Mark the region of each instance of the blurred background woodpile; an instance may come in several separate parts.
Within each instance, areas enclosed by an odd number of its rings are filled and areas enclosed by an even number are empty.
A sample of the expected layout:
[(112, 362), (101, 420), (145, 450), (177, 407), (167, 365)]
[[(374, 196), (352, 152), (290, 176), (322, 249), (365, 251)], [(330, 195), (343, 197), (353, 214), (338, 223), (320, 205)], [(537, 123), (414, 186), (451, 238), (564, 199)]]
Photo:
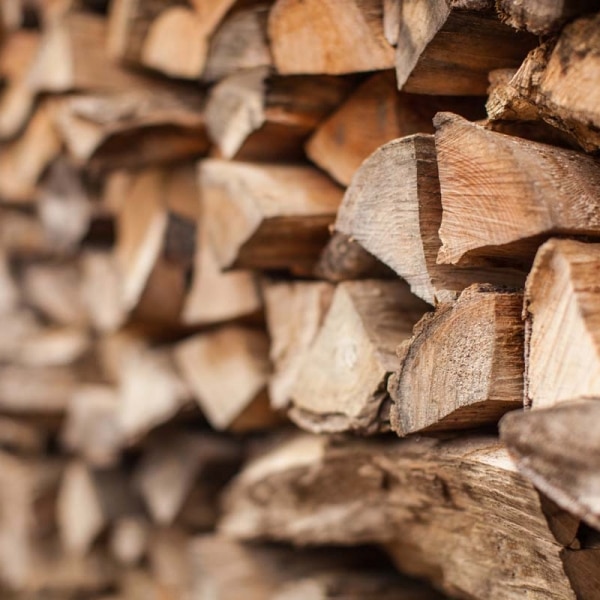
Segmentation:
[(600, 8), (593, 0), (182, 0), (0, 0), (0, 598), (10, 600), (271, 600), (596, 599), (600, 597), (600, 163)]

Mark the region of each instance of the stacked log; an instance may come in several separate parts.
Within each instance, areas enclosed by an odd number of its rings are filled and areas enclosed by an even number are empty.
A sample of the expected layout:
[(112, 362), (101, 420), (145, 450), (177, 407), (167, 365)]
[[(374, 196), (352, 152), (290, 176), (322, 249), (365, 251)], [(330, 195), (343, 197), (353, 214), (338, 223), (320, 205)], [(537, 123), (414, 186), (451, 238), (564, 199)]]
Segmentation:
[(600, 599), (600, 448), (593, 419), (600, 419), (600, 159), (600, 14), (595, 2), (578, 0), (4, 0), (0, 6), (0, 597), (11, 600), (418, 599)]

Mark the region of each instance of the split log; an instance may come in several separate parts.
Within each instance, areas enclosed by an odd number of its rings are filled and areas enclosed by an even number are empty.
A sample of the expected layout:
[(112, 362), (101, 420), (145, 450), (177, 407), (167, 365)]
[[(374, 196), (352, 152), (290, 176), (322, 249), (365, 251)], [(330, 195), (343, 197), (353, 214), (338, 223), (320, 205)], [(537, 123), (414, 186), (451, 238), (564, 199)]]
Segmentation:
[(580, 19), (566, 26), (557, 41), (546, 42), (529, 54), (508, 85), (497, 87), (490, 96), (487, 106), (489, 116), (493, 119), (520, 120), (540, 119), (574, 137), (585, 151), (597, 151), (600, 147), (600, 113), (597, 102), (598, 93), (596, 83), (600, 67), (597, 50), (600, 44), (599, 36), (600, 14)]
[(144, 517), (129, 516), (117, 519), (113, 525), (111, 534), (110, 543), (111, 553), (120, 564), (130, 567), (134, 566), (140, 562), (147, 552), (149, 532), (149, 525)]
[(18, 210), (14, 207), (0, 209), (0, 246), (4, 252), (12, 257), (27, 260), (42, 258), (56, 257), (57, 251), (46, 237), (44, 230), (39, 220), (31, 209), (23, 210)]
[(434, 313), (429, 313), (415, 326), (413, 337), (398, 348), (400, 368), (390, 379), (388, 388), (393, 404), (390, 412), (392, 429), (401, 436), (420, 431), (464, 429), (496, 422), (506, 412), (522, 405), (523, 385), (523, 324), (521, 320), (523, 294), (498, 291), (490, 287), (476, 285), (467, 288), (453, 305), (445, 304), (439, 305)]
[[(212, 505), (205, 507), (205, 512), (213, 518), (202, 524), (208, 529), (215, 525), (217, 511), (216, 506), (218, 490), (233, 473), (239, 462), (239, 450), (234, 441), (203, 434), (194, 435), (178, 431), (178, 435), (162, 436), (149, 442), (134, 475), (135, 485), (144, 501), (154, 522), (162, 526), (172, 525), (195, 485), (210, 489), (205, 498), (206, 503), (212, 501)], [(220, 472), (220, 479), (210, 479), (210, 473)]]
[[(227, 494), (221, 529), (225, 535), (239, 539), (270, 539), (303, 544), (352, 544), (376, 542), (387, 544), (394, 559), (403, 572), (427, 578), (453, 597), (502, 599), (526, 591), (534, 598), (574, 599), (575, 595), (562, 563), (561, 554), (569, 553), (552, 536), (538, 494), (530, 483), (518, 474), (505, 449), (492, 437), (468, 437), (447, 441), (422, 438), (399, 441), (334, 440), (326, 437), (297, 434), (252, 460), (234, 481)], [(510, 552), (498, 551), (510, 540)], [(530, 561), (532, 555), (538, 556), (541, 560)], [(597, 557), (590, 566), (597, 565)]]
[(396, 50), (396, 71), (398, 88), (411, 93), (442, 95), (485, 95), (487, 88), (487, 74), (493, 69), (517, 67), (526, 55), (535, 45), (535, 37), (515, 31), (498, 19), (491, 0), (431, 0), (425, 3), (418, 0), (397, 0), (400, 4), (399, 29)]
[(302, 158), (302, 144), (319, 123), (335, 108), (340, 104), (352, 87), (353, 79), (327, 76), (309, 76), (283, 77), (270, 74), (267, 67), (243, 71), (226, 78), (213, 87), (209, 96), (206, 109), (206, 117), (208, 132), (224, 158), (236, 158), (240, 160), (267, 160), (282, 161)]
[(340, 107), (335, 113), (322, 123), (306, 145), (306, 151), (310, 159), (344, 186), (350, 185), (352, 177), (363, 161), (381, 145), (397, 138), (416, 133), (433, 133), (432, 117), (440, 110), (451, 110), (476, 118), (484, 115), (477, 101), (460, 98), (438, 98), (398, 93), (393, 72), (387, 71), (372, 76), (359, 87)]
[(203, 202), (203, 215), (206, 220), (209, 238), (221, 268), (289, 269), (299, 273), (310, 273), (328, 237), (328, 225), (333, 221), (342, 196), (342, 190), (315, 169), (302, 166), (284, 166), (237, 163), (214, 159), (202, 161), (200, 168), (200, 183)]
[(209, 49), (202, 80), (208, 83), (213, 83), (236, 73), (252, 69), (272, 66), (272, 60), (267, 35), (267, 21), (271, 3), (258, 1), (257, 2), (241, 3), (227, 16), (211, 38)]
[(200, 334), (180, 343), (176, 348), (175, 357), (178, 365), (193, 391), (194, 395), (207, 419), (215, 429), (240, 431), (267, 427), (276, 423), (279, 418), (269, 410), (269, 400), (266, 388), (268, 381), (269, 368), (268, 351), (269, 345), (267, 336), (261, 331), (235, 326), (227, 326), (210, 333)]
[(418, 134), (385, 144), (368, 158), (359, 169), (345, 195), (339, 210), (335, 226), (336, 230), (351, 237), (410, 284), (412, 292), (430, 304), (453, 301), (461, 291), (473, 283), (484, 283), (518, 285), (524, 280), (524, 274), (512, 269), (458, 268), (446, 265), (438, 265), (436, 261), (441, 242), (438, 236), (438, 229), (442, 220), (442, 211), (435, 149), (433, 136)]
[[(274, 61), (277, 71), (283, 74), (339, 74), (392, 68), (394, 64), (394, 54), (392, 46), (386, 40), (383, 33), (383, 10), (381, 0), (369, 0), (361, 2), (350, 0), (340, 3), (334, 0), (277, 0), (270, 12), (268, 29)], [(357, 39), (361, 40), (360, 44), (355, 43)]]
[(29, 122), (25, 131), (20, 137), (0, 148), (0, 199), (4, 202), (31, 203), (35, 197), (36, 185), (46, 167), (58, 156), (61, 148), (61, 141), (53, 123), (52, 106), (51, 102), (47, 102), (40, 105)]
[(286, 409), (291, 401), (291, 392), (300, 373), (302, 362), (318, 333), (331, 303), (334, 288), (331, 284), (323, 282), (284, 282), (266, 281), (263, 287), (266, 317), (270, 339), (270, 358), (274, 369), (269, 381), (269, 394), (272, 407), (277, 410)]
[(396, 347), (410, 337), (413, 327), (427, 309), (426, 304), (411, 294), (405, 283), (398, 281), (379, 282), (372, 280), (341, 283), (337, 286), (320, 330), (305, 356), (291, 389), (292, 404), (289, 413), (290, 418), (304, 428), (317, 433), (326, 432), (357, 431), (363, 433), (371, 433), (389, 429), (389, 397), (387, 391), (388, 377), (397, 367)]
[(395, 278), (396, 274), (388, 267), (368, 252), (350, 236), (334, 231), (329, 241), (320, 256), (314, 271), (317, 278), (323, 279), (333, 282), (360, 279), (386, 279)]
[(600, 314), (600, 291), (596, 285), (598, 269), (600, 265), (600, 245), (583, 243), (569, 240), (550, 240), (540, 248), (526, 284), (524, 316), (526, 320), (526, 358), (525, 403), (536, 408), (546, 408), (562, 402), (600, 396), (600, 365), (598, 349), (600, 331), (597, 325)]
[(193, 576), (192, 588), (195, 598), (204, 600), (215, 594), (223, 600), (234, 600), (242, 589), (249, 600), (261, 600), (265, 598), (280, 600), (325, 600), (342, 597), (349, 600), (372, 597), (384, 600), (433, 600), (442, 597), (426, 586), (387, 570), (359, 562), (363, 554), (336, 549), (299, 550), (283, 546), (263, 545), (246, 545), (213, 535), (193, 538), (190, 545), (190, 559), (193, 565)]
[(600, 207), (597, 200), (600, 193), (600, 162), (579, 153), (515, 138), (487, 130), (480, 126), (448, 113), (441, 113), (436, 116), (436, 142), (443, 213), (439, 234), (443, 243), (437, 261), (447, 264), (506, 263), (528, 269), (539, 244), (550, 235), (600, 235)]
[[(175, 85), (170, 88), (147, 85), (117, 93), (107, 94), (87, 94), (67, 96), (56, 101), (55, 121), (73, 160), (81, 165), (89, 164), (93, 169), (105, 171), (116, 168), (132, 168), (201, 155), (208, 150), (209, 142), (205, 132), (203, 109), (205, 95), (186, 86)], [(137, 152), (130, 152), (134, 145)]]
[(526, 2), (520, 2), (516, 0), (500, 0), (497, 4), (497, 9), (502, 20), (516, 29), (525, 29), (537, 35), (546, 35), (560, 29), (565, 22), (587, 12), (596, 12), (597, 4), (591, 0), (530, 0)]
[(538, 488), (564, 509), (576, 515), (596, 529), (600, 529), (600, 482), (595, 465), (600, 453), (600, 445), (593, 431), (600, 415), (600, 404), (597, 398), (592, 398), (540, 410), (510, 413), (503, 418), (500, 424), (501, 437), (515, 460), (519, 469)]

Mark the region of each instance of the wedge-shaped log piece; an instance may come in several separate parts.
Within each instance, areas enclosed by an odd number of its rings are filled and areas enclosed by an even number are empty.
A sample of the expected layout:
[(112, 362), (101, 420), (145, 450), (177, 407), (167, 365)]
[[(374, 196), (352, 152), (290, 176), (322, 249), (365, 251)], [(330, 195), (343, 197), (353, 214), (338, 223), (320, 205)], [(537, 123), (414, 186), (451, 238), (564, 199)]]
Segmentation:
[(271, 342), (270, 355), (274, 370), (269, 381), (269, 392), (272, 408), (277, 409), (287, 408), (291, 400), (291, 391), (298, 377), (303, 360), (319, 331), (331, 302), (334, 286), (324, 282), (284, 282), (266, 281), (263, 287), (267, 322)]
[(414, 325), (428, 307), (423, 301), (412, 295), (404, 282), (367, 280), (342, 283), (337, 286), (323, 324), (310, 349), (305, 356), (291, 390), (292, 406), (289, 412), (290, 417), (304, 428), (316, 432), (358, 431), (368, 433), (389, 429), (389, 398), (387, 392), (387, 378), (397, 367), (396, 347), (410, 336)]
[(600, 46), (600, 14), (580, 19), (566, 26), (556, 42), (552, 41), (543, 44), (529, 54), (515, 75), (507, 85), (496, 88), (490, 96), (487, 106), (489, 116), (493, 119), (524, 120), (541, 119), (574, 137), (585, 151), (597, 151), (600, 147), (600, 110), (598, 106), (599, 91), (597, 83), (600, 72), (600, 59), (598, 53)]
[(255, 600), (270, 598), (281, 600), (327, 600), (340, 597), (346, 600), (358, 600), (368, 598), (378, 598), (384, 600), (436, 600), (442, 597), (424, 584), (401, 576), (390, 569), (369, 565), (370, 555), (360, 550), (300, 549), (271, 545), (247, 545), (216, 535), (204, 535), (193, 539), (190, 545), (190, 557), (193, 567), (193, 588), (195, 597), (204, 598), (211, 594), (224, 599), (233, 599), (243, 588), (245, 597)]
[(272, 2), (251, 1), (247, 2), (238, 2), (211, 37), (209, 49), (202, 80), (210, 83), (218, 81), (235, 73), (262, 67), (272, 67), (272, 59), (267, 36), (267, 24), (268, 16)]
[(396, 70), (398, 87), (406, 92), (439, 95), (485, 95), (488, 83), (487, 78), (489, 71), (499, 68), (517, 67), (535, 43), (535, 37), (514, 30), (500, 21), (490, 0), (396, 0), (400, 4), (398, 20), (400, 24), (396, 50)]
[(504, 22), (517, 29), (525, 29), (537, 35), (545, 35), (559, 29), (567, 21), (586, 12), (595, 12), (599, 6), (592, 0), (528, 0), (524, 3), (517, 0), (498, 0), (497, 7), (500, 16)]
[(535, 253), (542, 240), (554, 234), (581, 235), (600, 235), (600, 161), (576, 152), (520, 139), (487, 130), (450, 113), (441, 113), (436, 116), (436, 141), (443, 213), (439, 234), (443, 244), (438, 255), (438, 261), (447, 264), (475, 264), (486, 261), (504, 263), (509, 262), (527, 269)]
[(517, 284), (523, 281), (524, 275), (511, 269), (458, 268), (446, 265), (438, 265), (436, 261), (441, 242), (438, 236), (438, 229), (442, 219), (442, 214), (435, 148), (433, 136), (418, 134), (389, 142), (376, 151), (363, 163), (346, 192), (338, 213), (335, 229), (355, 240), (368, 251), (400, 275), (410, 284), (412, 292), (430, 304), (453, 301), (461, 290), (476, 282)]
[(328, 76), (299, 76), (293, 77), (269, 76), (269, 69), (264, 67), (238, 73), (223, 80), (212, 89), (207, 104), (206, 120), (209, 133), (225, 159), (236, 157), (243, 160), (270, 160), (299, 159), (303, 157), (302, 144), (322, 120), (343, 101), (353, 86), (353, 79)]
[(527, 321), (525, 402), (536, 408), (544, 408), (563, 402), (583, 398), (600, 396), (600, 293), (597, 284), (597, 276), (600, 265), (600, 245), (583, 243), (569, 240), (550, 240), (539, 249), (526, 285), (524, 315)]
[(348, 186), (355, 172), (364, 160), (381, 145), (394, 139), (416, 133), (433, 133), (432, 117), (440, 110), (453, 110), (466, 116), (479, 117), (484, 114), (477, 100), (458, 98), (437, 98), (398, 93), (393, 72), (387, 71), (372, 76), (366, 81), (326, 120), (319, 127), (306, 144), (306, 150), (310, 159), (329, 173), (342, 185)]
[[(394, 66), (394, 54), (392, 46), (386, 40), (383, 33), (383, 9), (381, 0), (347, 0), (343, 2), (336, 0), (277, 0), (269, 15), (269, 38), (276, 68), (281, 74), (337, 74), (386, 69)], [(355, 43), (358, 38), (362, 43)]]
[(333, 221), (342, 197), (342, 190), (326, 177), (314, 169), (302, 166), (282, 166), (231, 162), (214, 159), (203, 161), (200, 166), (200, 181), (203, 200), (203, 215), (207, 223), (208, 235), (221, 268), (288, 269), (310, 273), (328, 237), (328, 227)]
[(600, 478), (596, 467), (600, 454), (600, 442), (594, 431), (600, 417), (600, 403), (596, 397), (540, 410), (510, 413), (503, 418), (500, 424), (501, 437), (515, 460), (520, 471), (561, 507), (576, 515), (596, 529), (600, 528)]
[(194, 394), (207, 419), (215, 429), (247, 430), (267, 427), (279, 421), (277, 415), (270, 410), (268, 395), (266, 389), (269, 371), (268, 348), (268, 338), (264, 332), (238, 326), (227, 326), (210, 333), (200, 334), (181, 343), (176, 347), (175, 355), (177, 363)]
[(498, 291), (490, 287), (475, 285), (464, 291), (455, 304), (440, 304), (434, 313), (429, 313), (416, 325), (412, 339), (402, 344), (398, 350), (400, 369), (390, 379), (388, 389), (394, 403), (390, 411), (392, 428), (401, 436), (422, 430), (465, 429), (496, 422), (500, 416), (522, 404), (524, 367), (523, 360), (524, 327), (521, 319), (522, 294)]
[[(253, 459), (233, 482), (226, 495), (221, 529), (226, 535), (240, 539), (271, 539), (303, 544), (337, 543), (346, 545), (373, 542), (388, 544), (401, 571), (425, 577), (454, 597), (504, 599), (527, 590), (532, 598), (574, 599), (575, 595), (567, 578), (560, 555), (562, 549), (551, 534), (538, 494), (530, 483), (518, 473), (507, 452), (494, 437), (469, 436), (449, 441), (421, 438), (399, 441), (334, 440), (327, 437), (298, 434), (272, 445), (264, 454)], [(510, 552), (498, 551), (510, 542)], [(530, 561), (532, 555), (539, 556), (541, 560)]]

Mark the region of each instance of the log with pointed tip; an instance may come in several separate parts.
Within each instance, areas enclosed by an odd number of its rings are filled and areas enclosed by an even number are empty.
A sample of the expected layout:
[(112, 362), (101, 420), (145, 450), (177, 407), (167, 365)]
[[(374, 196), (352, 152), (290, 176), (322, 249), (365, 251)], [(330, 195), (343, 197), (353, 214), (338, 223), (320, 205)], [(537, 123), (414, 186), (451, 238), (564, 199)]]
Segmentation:
[(590, 244), (569, 240), (559, 240), (553, 239), (543, 245), (538, 252), (526, 284), (524, 316), (526, 320), (526, 359), (525, 402), (536, 408), (549, 407), (559, 403), (589, 397), (600, 396), (600, 292), (597, 285), (597, 275), (600, 268), (600, 244)]
[(573, 151), (516, 138), (491, 131), (449, 113), (439, 113), (436, 117), (436, 143), (443, 213), (439, 233), (442, 243), (437, 261), (446, 264), (507, 264), (528, 268), (540, 243), (553, 234), (562, 235), (600, 236), (600, 161)]
[(276, 68), (281, 74), (337, 74), (388, 69), (394, 66), (394, 49), (385, 38), (383, 31), (383, 10), (381, 0), (343, 0), (276, 0), (269, 17), (269, 38)]
[(388, 389), (393, 402), (390, 412), (392, 428), (401, 436), (420, 431), (466, 429), (496, 422), (504, 413), (522, 405), (523, 387), (523, 324), (521, 320), (522, 294), (495, 290), (491, 287), (475, 285), (467, 288), (453, 305), (440, 304), (433, 313), (429, 313), (415, 326), (413, 337), (398, 348), (400, 368), (390, 379)]
[(310, 273), (327, 239), (329, 226), (333, 221), (342, 196), (342, 190), (318, 170), (304, 166), (284, 166), (269, 164), (241, 163), (212, 159), (200, 163), (200, 184), (203, 201), (203, 214), (206, 221), (209, 239), (221, 268), (289, 269), (301, 273)]
[[(566, 574), (561, 557), (572, 553), (557, 543), (550, 530), (537, 491), (516, 469), (502, 445), (493, 436), (469, 436), (445, 441), (426, 438), (393, 441), (385, 440), (333, 439), (323, 436), (297, 434), (274, 445), (248, 463), (226, 493), (220, 530), (228, 536), (243, 540), (270, 539), (304, 545), (384, 543), (402, 572), (427, 578), (452, 596), (463, 598), (507, 598), (527, 592), (533, 598), (574, 599), (575, 595)], [(591, 566), (597, 568), (598, 557), (592, 558)], [(508, 542), (511, 551), (502, 550)], [(531, 555), (541, 559), (532, 562)]]
[(412, 327), (428, 308), (424, 302), (412, 295), (404, 282), (365, 280), (340, 283), (334, 292), (331, 304), (320, 329), (303, 360), (290, 392), (292, 403), (288, 414), (300, 426), (314, 432), (356, 431), (370, 433), (389, 429), (389, 398), (387, 394), (387, 378), (397, 367), (396, 347), (411, 336)]
[(507, 446), (519, 469), (538, 488), (564, 509), (576, 515), (596, 529), (600, 528), (600, 480), (596, 466), (600, 456), (600, 444), (594, 430), (600, 418), (600, 403), (597, 397), (538, 410), (511, 413), (505, 416), (500, 423), (501, 438)]
[(398, 88), (411, 93), (442, 95), (485, 95), (488, 83), (487, 76), (492, 69), (516, 67), (535, 44), (535, 37), (515, 31), (497, 18), (491, 0), (397, 0), (400, 5), (398, 21), (400, 25), (397, 35), (396, 58), (396, 68)]
[(435, 263), (441, 245), (438, 230), (442, 217), (436, 155), (433, 136), (418, 134), (390, 142), (377, 150), (361, 165), (345, 195), (337, 216), (334, 229), (349, 236), (408, 282), (412, 292), (430, 304), (453, 301), (463, 289), (476, 282), (518, 284), (525, 276), (510, 269), (459, 268)]
[(542, 120), (568, 134), (586, 151), (594, 152), (600, 149), (600, 110), (598, 106), (598, 79), (600, 71), (600, 61), (597, 50), (600, 44), (600, 15), (591, 15), (577, 20), (565, 26), (557, 41), (548, 41), (531, 52), (508, 84), (497, 88), (490, 96), (487, 106), (489, 116), (495, 120)]

